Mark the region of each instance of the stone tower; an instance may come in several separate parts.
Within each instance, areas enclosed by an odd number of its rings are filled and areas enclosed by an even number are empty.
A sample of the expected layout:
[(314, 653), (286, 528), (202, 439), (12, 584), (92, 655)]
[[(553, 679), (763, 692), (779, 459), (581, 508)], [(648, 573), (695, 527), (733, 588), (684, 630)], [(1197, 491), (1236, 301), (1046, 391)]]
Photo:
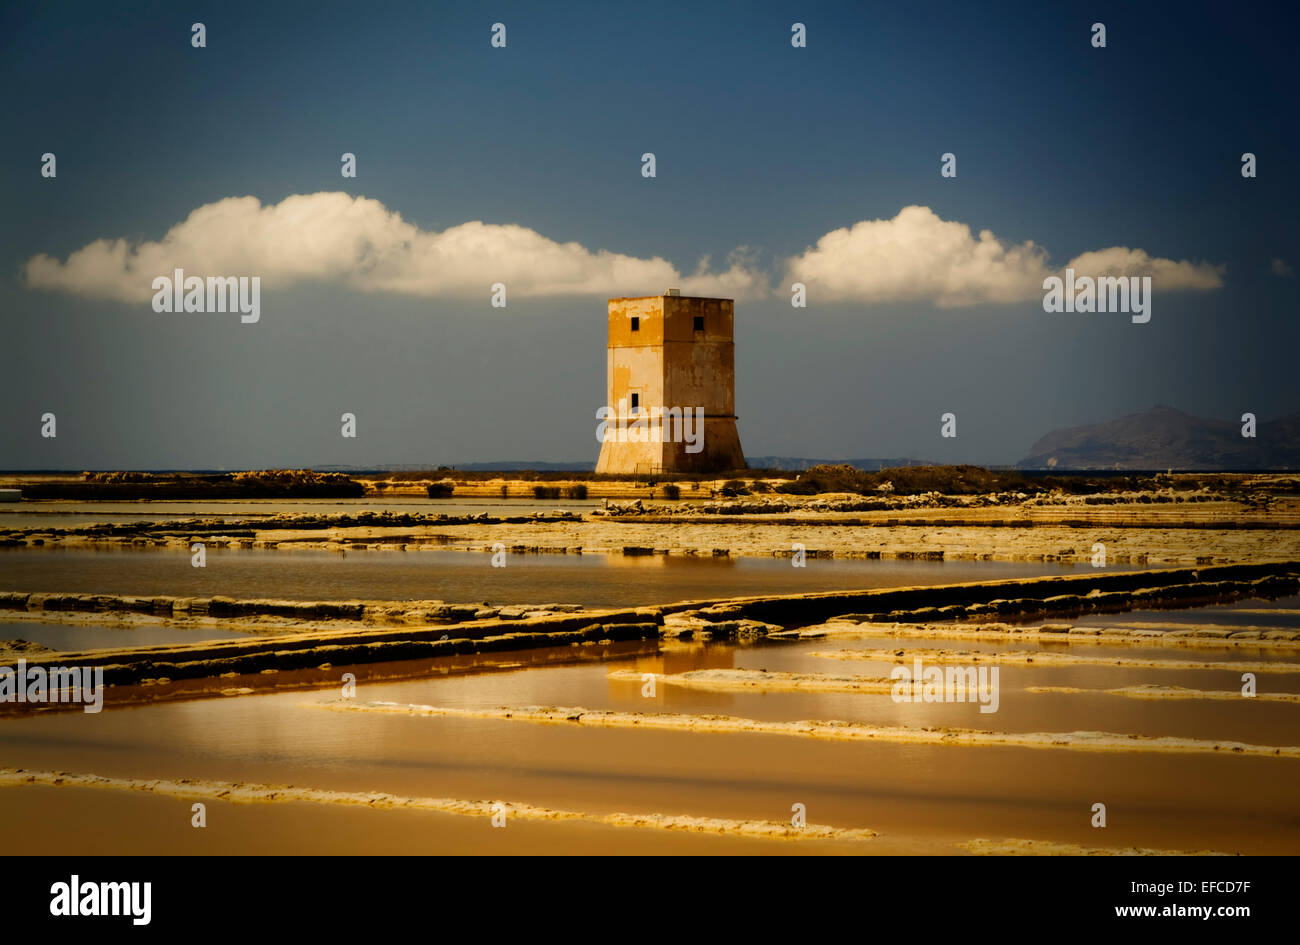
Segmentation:
[(663, 296), (609, 299), (608, 306), (607, 403), (597, 473), (632, 475), (671, 472), (723, 472), (746, 468), (734, 414), (734, 300), (681, 296), (672, 288)]

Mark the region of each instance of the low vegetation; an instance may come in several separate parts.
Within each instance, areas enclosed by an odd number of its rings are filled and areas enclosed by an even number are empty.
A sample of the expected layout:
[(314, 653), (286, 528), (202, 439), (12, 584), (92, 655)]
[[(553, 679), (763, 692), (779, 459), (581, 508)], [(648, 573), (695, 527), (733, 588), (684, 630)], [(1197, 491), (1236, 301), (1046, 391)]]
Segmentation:
[(349, 498), (364, 496), (365, 488), (362, 483), (341, 473), (318, 473), (311, 470), (262, 470), (233, 473), (199, 474), (187, 473), (85, 472), (80, 481), (55, 480), (22, 484), (23, 497), (29, 499), (103, 500), (171, 499), (178, 500), (198, 499)]
[(972, 465), (913, 466), (888, 468), (878, 471), (865, 471), (849, 465), (819, 465), (799, 473), (794, 481), (777, 485), (774, 491), (792, 495), (810, 495), (826, 493), (851, 493), (870, 495), (939, 493), (949, 495), (972, 495), (1005, 492), (1014, 492), (1032, 495), (1059, 490), (1069, 494), (1147, 490), (1167, 487), (1173, 483), (1165, 477), (1062, 475), (1039, 476), (1015, 470), (992, 470)]

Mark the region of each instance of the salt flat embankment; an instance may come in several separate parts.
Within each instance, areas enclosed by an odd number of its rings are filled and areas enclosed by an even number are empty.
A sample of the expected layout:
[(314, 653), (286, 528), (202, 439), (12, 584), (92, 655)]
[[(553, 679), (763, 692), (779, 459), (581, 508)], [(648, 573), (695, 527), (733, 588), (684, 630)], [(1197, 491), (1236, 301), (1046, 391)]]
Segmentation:
[[(390, 625), (365, 624), (366, 603), (353, 602), (222, 601), (217, 609), (237, 621), (261, 612), (332, 615), (335, 629), (318, 630), (309, 617), (300, 629), (243, 639), (58, 653), (54, 658), (63, 664), (102, 667), (108, 685), (128, 685), (148, 679), (190, 679), (317, 667), (326, 663), (338, 666), (520, 649), (677, 637), (741, 637), (783, 633), (834, 619), (918, 623), (940, 619), (957, 621), (999, 619), (1016, 621), (1164, 606), (1183, 607), (1255, 597), (1281, 597), (1300, 591), (1300, 561), (1084, 574), (945, 585), (681, 602), (666, 606), (490, 618), (448, 623), (406, 624), (406, 610), (385, 612), (394, 619)], [(194, 598), (115, 598), (110, 595), (7, 594), (0, 595), (0, 606), (19, 611), (54, 603), (63, 611), (150, 606), (150, 613), (194, 607)], [(1284, 643), (1300, 638), (1300, 630), (1269, 630), (1269, 638)], [(1241, 640), (1260, 641), (1261, 631), (1241, 630)], [(215, 599), (203, 601), (210, 616)]]

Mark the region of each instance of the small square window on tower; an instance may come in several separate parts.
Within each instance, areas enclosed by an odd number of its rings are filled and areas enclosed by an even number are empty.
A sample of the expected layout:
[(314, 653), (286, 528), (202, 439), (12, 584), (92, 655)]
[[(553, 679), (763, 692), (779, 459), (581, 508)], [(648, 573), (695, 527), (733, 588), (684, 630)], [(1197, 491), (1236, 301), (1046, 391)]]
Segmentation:
[(631, 330), (635, 332), (635, 331), (639, 331), (640, 322), (640, 318), (637, 316), (631, 316)]
[(704, 316), (696, 315), (693, 319), (693, 327), (694, 331), (700, 332), (705, 330)]

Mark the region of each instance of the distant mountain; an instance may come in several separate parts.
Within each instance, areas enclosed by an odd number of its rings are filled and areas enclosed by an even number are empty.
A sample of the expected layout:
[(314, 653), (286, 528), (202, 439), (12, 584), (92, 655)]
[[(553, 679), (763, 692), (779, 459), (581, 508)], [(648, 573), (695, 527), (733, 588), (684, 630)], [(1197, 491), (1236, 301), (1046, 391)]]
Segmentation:
[(479, 472), (488, 471), (514, 472), (519, 471), (550, 472), (593, 472), (595, 467), (595, 461), (579, 462), (496, 461), (492, 462), (462, 463), (447, 465), (411, 464), (395, 464), (377, 467), (340, 465), (319, 465), (310, 467), (316, 471), (345, 472), (355, 474), (393, 472), (414, 472), (429, 471), (433, 473), (451, 471)]
[(795, 457), (767, 456), (747, 456), (746, 461), (750, 469), (790, 471), (803, 471), (819, 465), (848, 465), (866, 471), (878, 471), (882, 469), (906, 466), (934, 465), (928, 461), (906, 458), (854, 459), (818, 459)]
[(1040, 438), (1030, 449), (1030, 454), (1017, 464), (1020, 469), (1237, 470), (1300, 469), (1300, 415), (1257, 423), (1255, 438), (1242, 437), (1242, 422), (1215, 420), (1195, 417), (1169, 406), (1158, 406), (1147, 411), (1096, 424), (1054, 431)]
[(540, 462), (518, 461), (498, 461), (496, 462), (470, 463), (455, 464), (455, 469), (466, 471), (501, 471), (505, 472), (522, 471), (547, 472), (593, 472), (596, 465), (594, 461), (582, 462)]
[[(828, 464), (847, 464), (863, 470), (872, 471), (899, 466), (928, 465), (925, 461), (904, 458), (892, 459), (845, 459), (832, 460), (795, 457), (762, 456), (752, 457), (747, 455), (746, 460), (749, 469), (792, 471), (805, 470), (817, 465)], [(498, 462), (456, 464), (455, 469), (466, 471), (594, 471), (595, 462), (547, 463), (520, 461), (500, 461)]]
[[(595, 462), (578, 462), (492, 461), (494, 462), (458, 463), (446, 467), (415, 464), (396, 464), (385, 466), (316, 465), (311, 468), (319, 472), (344, 472), (354, 474), (370, 474), (386, 472), (446, 471), (483, 472), (519, 472), (523, 471), (546, 472), (594, 472)], [(876, 471), (887, 468), (905, 466), (934, 465), (928, 461), (906, 458), (857, 459), (821, 459), (797, 457), (759, 456), (746, 458), (749, 469), (759, 470), (800, 471), (819, 465), (848, 465), (867, 471)]]

